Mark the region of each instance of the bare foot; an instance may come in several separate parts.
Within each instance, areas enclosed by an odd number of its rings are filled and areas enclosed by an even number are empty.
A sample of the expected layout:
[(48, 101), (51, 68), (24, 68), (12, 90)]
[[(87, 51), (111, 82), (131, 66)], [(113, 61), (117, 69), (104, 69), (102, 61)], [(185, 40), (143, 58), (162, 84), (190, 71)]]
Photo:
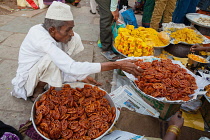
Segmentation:
[(40, 81), (40, 83), (39, 81), (35, 89), (34, 90), (33, 95), (30, 97), (29, 98), (33, 103), (39, 95), (40, 93), (41, 95), (44, 91), (44, 88), (47, 83), (43, 82)]
[(40, 94), (41, 94), (45, 91), (44, 88), (42, 89), (36, 89), (36, 92), (35, 90), (33, 96), (30, 97), (30, 99), (33, 103), (39, 95)]

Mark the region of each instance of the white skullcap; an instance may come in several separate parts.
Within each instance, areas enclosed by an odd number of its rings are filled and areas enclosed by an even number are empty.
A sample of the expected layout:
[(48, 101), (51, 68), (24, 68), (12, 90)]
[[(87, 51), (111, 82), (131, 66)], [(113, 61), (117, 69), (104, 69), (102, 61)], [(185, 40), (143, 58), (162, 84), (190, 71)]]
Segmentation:
[(73, 17), (70, 6), (61, 2), (53, 1), (53, 2), (48, 9), (46, 14), (45, 18), (57, 20), (66, 21), (72, 21), (73, 19)]

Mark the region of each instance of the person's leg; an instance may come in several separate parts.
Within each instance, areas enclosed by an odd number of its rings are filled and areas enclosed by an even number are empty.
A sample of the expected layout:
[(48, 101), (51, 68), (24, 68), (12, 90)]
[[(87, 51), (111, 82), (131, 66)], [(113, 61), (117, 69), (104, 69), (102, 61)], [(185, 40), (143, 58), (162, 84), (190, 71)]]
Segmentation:
[(187, 14), (187, 10), (190, 3), (190, 0), (177, 0), (176, 7), (173, 14), (172, 19), (173, 22), (176, 23), (184, 23), (186, 12)]
[[(187, 13), (185, 14), (190, 13), (195, 13), (196, 11), (196, 7), (198, 4), (200, 0), (190, 0), (190, 3), (187, 9)], [(191, 23), (186, 17), (185, 15), (184, 24), (186, 25), (190, 25)]]
[(136, 0), (134, 7), (134, 13), (136, 14), (140, 13), (140, 5), (141, 3), (137, 1)]
[(97, 2), (99, 6), (100, 22), (100, 39), (102, 46), (102, 50), (105, 51), (111, 50), (112, 46), (112, 34), (111, 27), (113, 19), (112, 12), (111, 14), (110, 8), (111, 0), (96, 0), (96, 2)]
[(155, 0), (146, 0), (143, 8), (143, 11), (142, 24), (143, 27), (148, 27), (146, 28), (150, 27), (150, 24), (153, 11), (154, 10)]
[(172, 22), (172, 15), (176, 6), (176, 0), (168, 0), (165, 10), (163, 14), (163, 23), (167, 23)]
[(95, 0), (90, 0), (91, 13), (94, 14), (96, 14), (96, 4)]
[(151, 20), (150, 27), (156, 30), (160, 29), (159, 28), (159, 24), (161, 21), (163, 14), (164, 11), (167, 3), (167, 0), (156, 0), (155, 3), (154, 11), (153, 11)]
[(29, 71), (29, 75), (25, 85), (24, 86), (26, 90), (27, 96), (27, 97), (31, 97), (32, 100), (35, 100), (38, 95), (44, 92), (44, 87), (46, 84), (46, 83), (54, 87), (62, 87), (63, 78), (60, 70), (51, 60), (49, 56), (50, 55), (46, 55), (38, 61)]
[(39, 81), (37, 85), (34, 90), (33, 95), (30, 99), (33, 101), (35, 101), (39, 94), (42, 94), (44, 91), (44, 87), (45, 87), (47, 83), (45, 82)]
[(78, 8), (81, 8), (80, 1), (82, 0), (75, 0), (74, 5), (75, 6)]

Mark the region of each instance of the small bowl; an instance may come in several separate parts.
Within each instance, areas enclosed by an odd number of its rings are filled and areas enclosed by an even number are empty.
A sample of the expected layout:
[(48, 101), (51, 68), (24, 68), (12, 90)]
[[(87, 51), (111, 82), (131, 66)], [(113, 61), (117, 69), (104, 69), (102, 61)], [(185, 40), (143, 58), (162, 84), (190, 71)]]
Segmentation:
[(154, 47), (153, 46), (154, 50), (154, 56), (159, 56), (162, 52), (163, 48), (167, 47), (170, 43), (164, 46)]
[[(202, 56), (196, 55), (197, 56), (206, 60), (207, 62), (206, 63), (203, 63), (203, 62), (199, 62), (188, 57), (188, 63), (189, 65), (198, 66), (199, 65), (202, 64), (202, 65), (205, 65), (205, 64), (208, 65), (210, 62), (203, 57), (201, 57)], [(195, 55), (195, 54), (194, 54)]]

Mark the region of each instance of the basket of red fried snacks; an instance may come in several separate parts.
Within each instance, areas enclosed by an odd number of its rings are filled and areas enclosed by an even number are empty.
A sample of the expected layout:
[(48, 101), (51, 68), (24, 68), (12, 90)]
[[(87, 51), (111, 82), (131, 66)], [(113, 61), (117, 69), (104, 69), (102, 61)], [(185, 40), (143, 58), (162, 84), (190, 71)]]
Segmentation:
[(78, 82), (76, 83), (64, 84), (62, 88), (58, 91), (56, 88), (52, 87), (37, 98), (32, 107), (31, 118), (32, 116), (32, 122), (35, 129), (44, 139), (75, 139), (88, 140), (99, 139), (103, 137), (113, 126), (116, 120), (116, 109), (115, 105), (110, 97), (107, 92), (96, 86), (88, 84)]
[[(144, 71), (140, 76), (134, 77), (135, 79), (130, 78), (134, 86), (139, 92), (139, 93), (143, 95), (159, 101), (170, 103), (181, 103), (189, 101), (196, 98), (197, 97), (195, 92), (198, 87), (197, 84), (194, 74), (185, 68), (181, 63), (179, 65), (178, 61), (173, 61), (169, 59), (161, 59), (153, 57), (143, 57), (139, 59), (135, 58), (138, 60), (134, 63), (138, 66), (141, 67)], [(129, 79), (129, 76), (126, 72), (126, 75)]]

